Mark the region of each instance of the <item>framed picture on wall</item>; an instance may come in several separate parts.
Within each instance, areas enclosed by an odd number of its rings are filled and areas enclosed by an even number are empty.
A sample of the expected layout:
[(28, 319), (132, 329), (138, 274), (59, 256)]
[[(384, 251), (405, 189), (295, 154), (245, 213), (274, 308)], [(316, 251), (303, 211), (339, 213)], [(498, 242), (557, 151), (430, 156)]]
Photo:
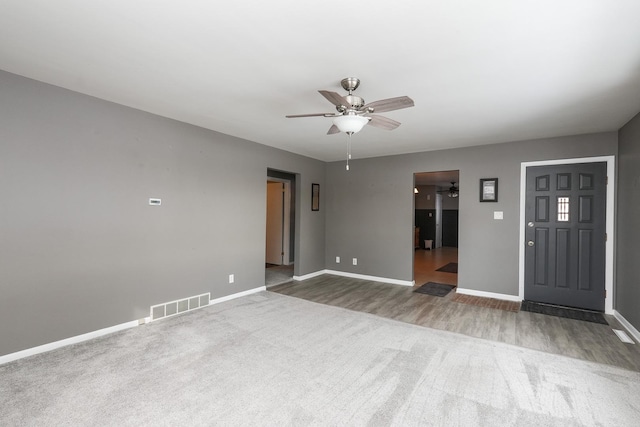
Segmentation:
[(490, 178), (488, 179), (480, 179), (480, 202), (498, 202), (498, 178)]
[(311, 210), (314, 211), (319, 211), (319, 188), (320, 188), (319, 184), (312, 183), (311, 202)]

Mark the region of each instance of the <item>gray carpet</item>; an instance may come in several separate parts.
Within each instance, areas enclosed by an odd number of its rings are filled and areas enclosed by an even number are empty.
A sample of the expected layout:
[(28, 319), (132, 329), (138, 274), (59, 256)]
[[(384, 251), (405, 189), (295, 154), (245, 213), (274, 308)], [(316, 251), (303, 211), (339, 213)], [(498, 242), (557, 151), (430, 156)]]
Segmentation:
[(265, 269), (265, 286), (268, 287), (277, 285), (289, 282), (293, 280), (294, 269), (294, 265), (293, 264), (289, 265), (283, 265), (279, 266), (273, 265)]
[(10, 426), (271, 425), (350, 425), (573, 426), (578, 425), (637, 426), (640, 418), (640, 373), (412, 325), (268, 292), (262, 292), (83, 343), (0, 366), (0, 424)]

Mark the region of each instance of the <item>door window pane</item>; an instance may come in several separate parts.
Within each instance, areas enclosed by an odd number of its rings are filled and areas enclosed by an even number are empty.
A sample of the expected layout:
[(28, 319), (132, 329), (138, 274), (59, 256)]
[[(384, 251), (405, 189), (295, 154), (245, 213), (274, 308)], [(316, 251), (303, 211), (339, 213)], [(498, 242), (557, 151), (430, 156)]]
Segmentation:
[(557, 197), (557, 220), (560, 222), (569, 222), (569, 197)]

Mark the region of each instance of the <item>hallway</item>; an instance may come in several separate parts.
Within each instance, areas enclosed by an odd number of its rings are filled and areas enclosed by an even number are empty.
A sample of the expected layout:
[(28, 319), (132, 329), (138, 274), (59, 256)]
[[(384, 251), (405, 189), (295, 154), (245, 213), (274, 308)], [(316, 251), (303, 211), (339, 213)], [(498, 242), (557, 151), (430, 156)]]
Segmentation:
[(455, 273), (436, 271), (438, 269), (449, 263), (458, 263), (458, 248), (452, 247), (441, 247), (439, 248), (430, 250), (420, 249), (416, 250), (414, 254), (414, 278), (416, 286), (420, 286), (428, 282), (433, 282), (452, 285), (457, 285), (457, 279), (458, 275)]

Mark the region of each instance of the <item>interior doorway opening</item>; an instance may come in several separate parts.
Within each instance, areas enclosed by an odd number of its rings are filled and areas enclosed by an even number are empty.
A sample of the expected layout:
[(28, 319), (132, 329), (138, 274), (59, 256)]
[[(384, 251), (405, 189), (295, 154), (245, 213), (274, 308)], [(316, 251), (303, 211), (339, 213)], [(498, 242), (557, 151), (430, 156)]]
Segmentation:
[(290, 229), (287, 225), (289, 221), (290, 210), (288, 206), (290, 202), (290, 183), (285, 181), (267, 179), (267, 186), (266, 251), (266, 264), (279, 265), (289, 265), (290, 242), (289, 237)]
[(295, 255), (295, 206), (296, 176), (290, 173), (268, 169), (266, 187), (266, 196), (265, 265), (265, 286), (273, 286), (291, 281), (294, 274)]
[(457, 285), (458, 251), (459, 170), (450, 171), (422, 172), (414, 174), (414, 261), (414, 281), (416, 286), (420, 286), (428, 282)]

